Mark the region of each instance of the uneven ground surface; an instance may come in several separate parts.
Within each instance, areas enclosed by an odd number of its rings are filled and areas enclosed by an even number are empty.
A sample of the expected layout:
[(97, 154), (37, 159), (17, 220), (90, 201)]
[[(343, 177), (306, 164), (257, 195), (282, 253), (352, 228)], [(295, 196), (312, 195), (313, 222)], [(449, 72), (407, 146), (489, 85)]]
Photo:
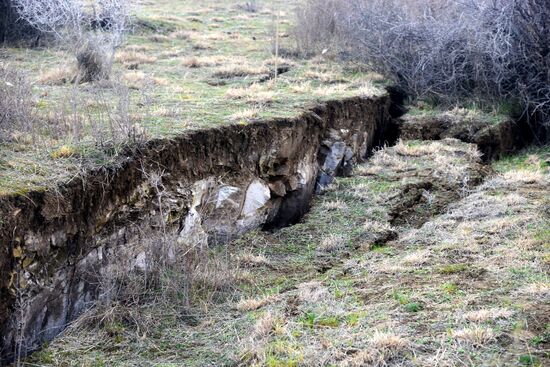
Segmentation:
[[(136, 5), (132, 34), (116, 54), (113, 77), (108, 81), (80, 85), (74, 88), (70, 81), (74, 75), (74, 56), (58, 47), (32, 49), (18, 48), (0, 48), (0, 65), (24, 71), (31, 79), (34, 93), (34, 109), (39, 121), (32, 132), (14, 131), (11, 143), (0, 144), (0, 194), (26, 193), (30, 190), (49, 187), (66, 180), (88, 168), (109, 163), (127, 142), (133, 143), (158, 137), (169, 137), (195, 128), (214, 127), (223, 124), (245, 124), (254, 119), (296, 116), (307, 106), (323, 100), (362, 95), (375, 95), (383, 92), (381, 77), (361, 71), (361, 67), (340, 64), (323, 57), (304, 60), (296, 56), (294, 42), (290, 34), (296, 0), (265, 1), (255, 12), (247, 11), (244, 1), (228, 0), (203, 0), (199, 1), (156, 0), (132, 2)], [(276, 60), (273, 55), (276, 13), (279, 13), (280, 58)], [(281, 74), (278, 79), (273, 80), (276, 66)]]
[(298, 224), (272, 233), (254, 232), (224, 248), (212, 249), (203, 260), (205, 264), (195, 283), (203, 284), (193, 290), (191, 307), (160, 299), (140, 306), (95, 310), (92, 320), (84, 318), (53, 343), (24, 363), (29, 366), (438, 366), (541, 366), (550, 364), (550, 211), (548, 149), (533, 150), (513, 158), (499, 160), (490, 167), (481, 165), (477, 148), (454, 139), (435, 142), (406, 141), (376, 152), (369, 162), (357, 168), (353, 176), (340, 179), (314, 201), (311, 212)]

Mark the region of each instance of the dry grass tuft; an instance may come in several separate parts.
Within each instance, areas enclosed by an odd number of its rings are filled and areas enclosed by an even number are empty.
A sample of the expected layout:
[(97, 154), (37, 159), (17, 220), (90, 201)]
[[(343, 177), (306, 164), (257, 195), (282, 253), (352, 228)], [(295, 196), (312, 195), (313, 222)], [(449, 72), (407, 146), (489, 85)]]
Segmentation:
[(470, 322), (474, 322), (481, 323), (492, 320), (501, 319), (506, 319), (512, 316), (514, 312), (504, 309), (493, 308), (489, 309), (483, 309), (472, 311), (465, 313), (463, 317)]
[(169, 37), (173, 39), (183, 40), (187, 40), (191, 39), (191, 32), (182, 30), (178, 30), (180, 31), (176, 31), (169, 34)]
[(263, 65), (268, 67), (273, 68), (277, 65), (279, 67), (286, 67), (290, 68), (296, 65), (294, 61), (280, 57), (276, 58), (277, 57), (273, 57), (269, 59), (268, 59), (263, 62)]
[(359, 95), (367, 97), (368, 96), (372, 96), (378, 93), (379, 92), (375, 85), (370, 82), (371, 81), (367, 81), (357, 86), (353, 86)]
[(238, 311), (245, 312), (253, 311), (263, 307), (273, 302), (277, 298), (270, 296), (258, 298), (243, 299), (239, 301), (235, 307)]
[(515, 171), (510, 171), (503, 174), (504, 180), (512, 183), (520, 185), (539, 184), (544, 182), (545, 177), (542, 171), (522, 170), (513, 170)]
[(464, 342), (473, 346), (480, 347), (485, 345), (495, 340), (496, 336), (494, 330), (490, 328), (479, 326), (475, 326), (456, 330), (451, 332), (452, 337), (459, 342)]
[(319, 251), (329, 253), (338, 251), (346, 247), (347, 239), (343, 235), (335, 234), (331, 234), (324, 238), (318, 248)]
[(311, 304), (315, 304), (324, 300), (326, 300), (331, 296), (328, 290), (321, 282), (315, 281), (305, 283), (298, 285), (299, 292), (298, 297), (299, 295), (300, 302)]
[(138, 90), (143, 88), (149, 85), (167, 85), (168, 81), (162, 78), (151, 77), (143, 72), (139, 71), (131, 71), (123, 75), (122, 79), (129, 88)]
[(154, 64), (157, 60), (157, 58), (153, 56), (149, 56), (145, 54), (140, 52), (130, 51), (122, 51), (116, 54), (115, 60), (120, 63), (127, 65), (134, 64), (132, 65), (147, 64)]
[(348, 91), (349, 87), (348, 85), (344, 84), (334, 84), (330, 85), (322, 86), (316, 88), (311, 92), (315, 95), (319, 97), (326, 97), (334, 95), (342, 94)]
[(238, 77), (256, 76), (259, 75), (268, 74), (270, 70), (266, 67), (260, 66), (254, 66), (242, 64), (235, 64), (231, 65), (226, 65), (219, 68), (211, 75), (216, 78), (227, 79)]
[(223, 65), (228, 59), (227, 57), (214, 55), (215, 56), (197, 56), (199, 57), (193, 56), (184, 58), (181, 63), (183, 66), (191, 68), (207, 67), (218, 66)]
[(351, 357), (346, 359), (339, 364), (340, 367), (358, 367), (371, 366), (376, 365), (375, 363), (377, 359), (376, 353), (370, 350), (363, 350), (358, 352)]
[(254, 325), (253, 336), (254, 339), (261, 339), (267, 337), (274, 329), (277, 322), (277, 318), (272, 312), (268, 311), (259, 318)]
[(386, 366), (388, 361), (405, 352), (410, 347), (410, 342), (406, 339), (396, 334), (389, 332), (384, 332), (376, 331), (370, 339), (368, 348), (360, 351), (340, 363), (339, 366), (344, 367), (380, 366)]
[(255, 83), (248, 87), (244, 88), (236, 88), (230, 89), (226, 92), (225, 97), (229, 99), (243, 99), (249, 103), (261, 104), (262, 105), (272, 103), (276, 95), (274, 91), (268, 89), (270, 85), (261, 85)]
[(238, 261), (241, 266), (250, 267), (258, 267), (265, 266), (270, 267), (272, 263), (268, 260), (266, 256), (262, 254), (258, 254), (258, 255), (248, 252), (239, 256)]
[(309, 79), (320, 81), (326, 83), (333, 83), (342, 81), (340, 75), (339, 77), (339, 73), (328, 70), (326, 71), (313, 70), (309, 70), (304, 73), (304, 78)]
[(312, 93), (313, 89), (311, 82), (301, 82), (303, 83), (292, 84), (290, 87), (290, 91), (293, 93), (299, 94)]
[(347, 204), (343, 201), (342, 201), (338, 199), (337, 200), (331, 201), (326, 201), (322, 203), (323, 208), (329, 211), (345, 211), (349, 209)]
[(258, 108), (253, 108), (249, 109), (246, 109), (233, 114), (230, 116), (230, 120), (236, 122), (246, 122), (253, 119), (258, 118), (260, 113), (260, 109)]
[(539, 298), (543, 298), (550, 297), (550, 283), (546, 282), (535, 282), (522, 287), (519, 291), (520, 293), (529, 295), (535, 297)]
[(38, 79), (38, 83), (46, 85), (59, 86), (71, 82), (75, 77), (77, 73), (75, 66), (64, 66), (51, 69), (39, 75)]
[(426, 264), (429, 260), (430, 254), (430, 250), (420, 250), (409, 254), (404, 257), (403, 258), (402, 263), (408, 265), (421, 265)]
[(152, 47), (149, 45), (143, 44), (145, 45), (128, 45), (124, 47), (124, 51), (129, 52), (134, 52), (134, 53), (151, 51)]
[(155, 34), (148, 37), (149, 40), (156, 43), (163, 43), (168, 42), (171, 40), (170, 37), (167, 36), (162, 34)]
[(407, 348), (410, 344), (408, 340), (394, 333), (388, 332), (382, 332), (378, 331), (374, 333), (369, 342), (372, 347), (376, 349), (384, 349), (392, 351), (401, 351)]

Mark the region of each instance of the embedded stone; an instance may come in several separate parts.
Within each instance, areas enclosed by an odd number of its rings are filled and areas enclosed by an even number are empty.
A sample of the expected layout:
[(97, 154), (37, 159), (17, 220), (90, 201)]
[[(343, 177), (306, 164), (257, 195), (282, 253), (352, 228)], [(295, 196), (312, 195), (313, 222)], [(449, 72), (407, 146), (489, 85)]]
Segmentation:
[(260, 180), (254, 180), (247, 188), (245, 200), (242, 211), (242, 215), (246, 217), (256, 215), (257, 211), (266, 205), (266, 203), (270, 200), (271, 196), (271, 192), (269, 186)]

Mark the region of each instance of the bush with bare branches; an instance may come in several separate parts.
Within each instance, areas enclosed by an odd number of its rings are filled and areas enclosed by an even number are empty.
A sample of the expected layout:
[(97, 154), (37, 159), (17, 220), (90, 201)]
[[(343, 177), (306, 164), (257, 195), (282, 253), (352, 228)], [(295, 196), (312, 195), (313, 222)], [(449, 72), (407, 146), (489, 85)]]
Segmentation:
[(412, 97), (430, 99), (440, 103), (458, 103), (474, 100), (485, 104), (506, 103), (523, 107), (524, 117), (538, 116), (540, 121), (550, 118), (550, 13), (550, 2), (543, 0), (472, 0), (464, 1), (446, 0), (442, 1), (424, 0), (409, 1), (401, 0), (348, 0), (307, 0), (299, 10), (295, 33), (299, 49), (307, 52), (327, 49), (342, 57), (362, 60), (400, 85)]
[(94, 0), (90, 1), (76, 0), (13, 0), (13, 5), (22, 19), (41, 32), (54, 35), (63, 45), (75, 53), (79, 68), (79, 73), (74, 80), (78, 82), (88, 82), (107, 77), (110, 72), (115, 50), (121, 43), (126, 30), (131, 3), (127, 0)]
[(36, 114), (31, 84), (21, 71), (13, 70), (6, 66), (0, 64), (0, 142), (12, 139), (15, 133), (32, 133), (35, 128)]

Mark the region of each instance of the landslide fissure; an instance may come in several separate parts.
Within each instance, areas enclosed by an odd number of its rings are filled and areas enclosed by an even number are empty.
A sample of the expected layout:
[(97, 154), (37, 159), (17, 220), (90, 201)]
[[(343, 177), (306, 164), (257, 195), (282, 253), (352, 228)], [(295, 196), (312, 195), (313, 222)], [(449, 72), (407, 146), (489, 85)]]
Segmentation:
[(393, 142), (397, 138), (396, 100), (389, 95), (373, 98), (356, 98), (328, 102), (310, 109), (297, 118), (252, 123), (246, 126), (229, 126), (192, 132), (170, 139), (158, 139), (125, 151), (112, 166), (98, 168), (53, 189), (0, 197), (0, 252), (0, 297), (1, 361), (13, 359), (16, 348), (24, 355), (59, 334), (68, 323), (92, 305), (98, 296), (97, 274), (123, 252), (127, 256), (135, 256), (134, 266), (139, 267), (143, 261), (139, 246), (148, 233), (160, 230), (183, 241), (201, 244), (225, 243), (255, 228), (278, 228), (297, 222), (307, 210), (312, 196), (347, 167), (363, 161), (372, 148)]

